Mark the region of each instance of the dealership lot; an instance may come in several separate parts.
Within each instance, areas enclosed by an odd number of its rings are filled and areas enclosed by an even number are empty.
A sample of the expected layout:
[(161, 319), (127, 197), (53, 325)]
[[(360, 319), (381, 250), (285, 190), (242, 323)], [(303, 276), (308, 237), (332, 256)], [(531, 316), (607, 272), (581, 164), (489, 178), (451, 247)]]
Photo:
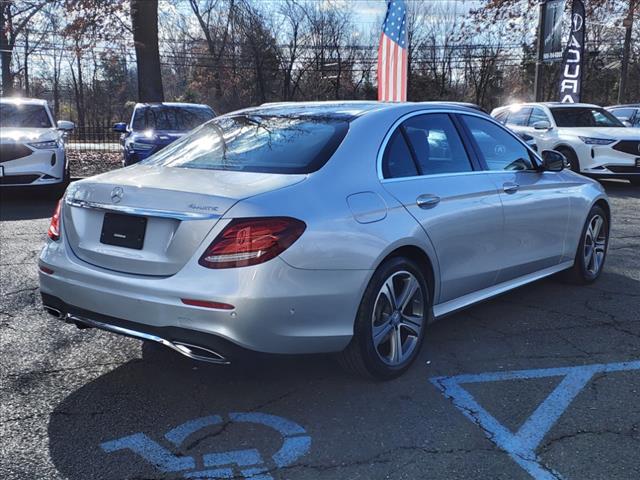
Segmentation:
[[(220, 368), (196, 364), (165, 350), (111, 334), (64, 325), (42, 312), (39, 297), (36, 264), (54, 202), (29, 195), (2, 195), (0, 230), (1, 438), (0, 479), (180, 479), (184, 478), (325, 479), (399, 479), (403, 478), (482, 479), (558, 478), (573, 479), (640, 479), (640, 253), (640, 190), (622, 182), (606, 182), (614, 217), (609, 255), (602, 279), (590, 287), (578, 287), (547, 279), (442, 320), (431, 327), (421, 356), (405, 377), (386, 383), (369, 382), (343, 374), (330, 356), (281, 358)], [(527, 425), (531, 434), (525, 438), (520, 426)]]

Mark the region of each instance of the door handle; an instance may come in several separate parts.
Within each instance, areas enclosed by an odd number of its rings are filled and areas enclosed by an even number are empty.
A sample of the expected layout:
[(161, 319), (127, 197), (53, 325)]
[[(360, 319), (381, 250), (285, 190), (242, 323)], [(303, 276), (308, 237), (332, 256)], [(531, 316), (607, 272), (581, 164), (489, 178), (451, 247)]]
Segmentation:
[(422, 209), (429, 209), (434, 207), (439, 204), (441, 198), (435, 195), (425, 194), (417, 197), (416, 202), (417, 206)]
[(508, 194), (511, 194), (517, 192), (519, 188), (519, 184), (511, 182), (507, 182), (503, 184), (503, 191)]

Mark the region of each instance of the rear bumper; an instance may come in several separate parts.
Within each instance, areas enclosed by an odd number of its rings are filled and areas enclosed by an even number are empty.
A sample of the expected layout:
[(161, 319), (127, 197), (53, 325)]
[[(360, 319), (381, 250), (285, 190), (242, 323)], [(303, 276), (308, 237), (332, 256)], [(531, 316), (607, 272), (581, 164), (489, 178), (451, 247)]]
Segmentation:
[[(92, 320), (131, 326), (135, 330), (159, 335), (163, 338), (174, 337), (186, 343), (220, 348), (218, 341), (252, 351), (276, 354), (318, 353), (340, 351), (349, 343), (353, 332), (353, 325), (362, 294), (371, 272), (364, 270), (332, 271), (294, 269), (278, 257), (258, 266), (233, 269), (212, 270), (199, 266), (195, 260), (189, 263), (177, 274), (167, 277), (150, 277), (122, 274), (90, 265), (76, 257), (65, 242), (47, 242), (41, 254), (40, 265), (54, 271), (51, 275), (40, 270), (40, 285), (45, 305)], [(182, 304), (182, 298), (223, 302), (234, 306), (234, 310), (219, 310)]]

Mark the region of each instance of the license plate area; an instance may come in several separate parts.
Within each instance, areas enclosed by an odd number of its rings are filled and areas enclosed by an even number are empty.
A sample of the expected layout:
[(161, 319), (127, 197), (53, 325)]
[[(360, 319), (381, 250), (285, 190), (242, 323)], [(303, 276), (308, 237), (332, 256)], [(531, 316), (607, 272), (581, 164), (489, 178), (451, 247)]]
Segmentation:
[(143, 247), (147, 221), (146, 217), (137, 216), (106, 212), (104, 217), (100, 239), (100, 243), (127, 248), (141, 250)]

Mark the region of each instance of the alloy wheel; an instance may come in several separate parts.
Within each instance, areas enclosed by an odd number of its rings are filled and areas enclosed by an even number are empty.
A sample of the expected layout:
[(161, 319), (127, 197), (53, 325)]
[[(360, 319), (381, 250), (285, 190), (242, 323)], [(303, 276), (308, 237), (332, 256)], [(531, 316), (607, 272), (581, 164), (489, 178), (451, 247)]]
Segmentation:
[(599, 272), (603, 263), (606, 249), (607, 239), (607, 233), (604, 227), (604, 219), (599, 215), (594, 215), (591, 219), (585, 233), (583, 253), (584, 265), (587, 272), (591, 275), (596, 276)]
[(375, 302), (372, 317), (372, 334), (374, 349), (381, 360), (388, 365), (395, 366), (401, 365), (410, 359), (418, 344), (425, 320), (425, 294), (420, 283), (414, 275), (406, 271), (398, 271), (389, 276), (380, 289)]

